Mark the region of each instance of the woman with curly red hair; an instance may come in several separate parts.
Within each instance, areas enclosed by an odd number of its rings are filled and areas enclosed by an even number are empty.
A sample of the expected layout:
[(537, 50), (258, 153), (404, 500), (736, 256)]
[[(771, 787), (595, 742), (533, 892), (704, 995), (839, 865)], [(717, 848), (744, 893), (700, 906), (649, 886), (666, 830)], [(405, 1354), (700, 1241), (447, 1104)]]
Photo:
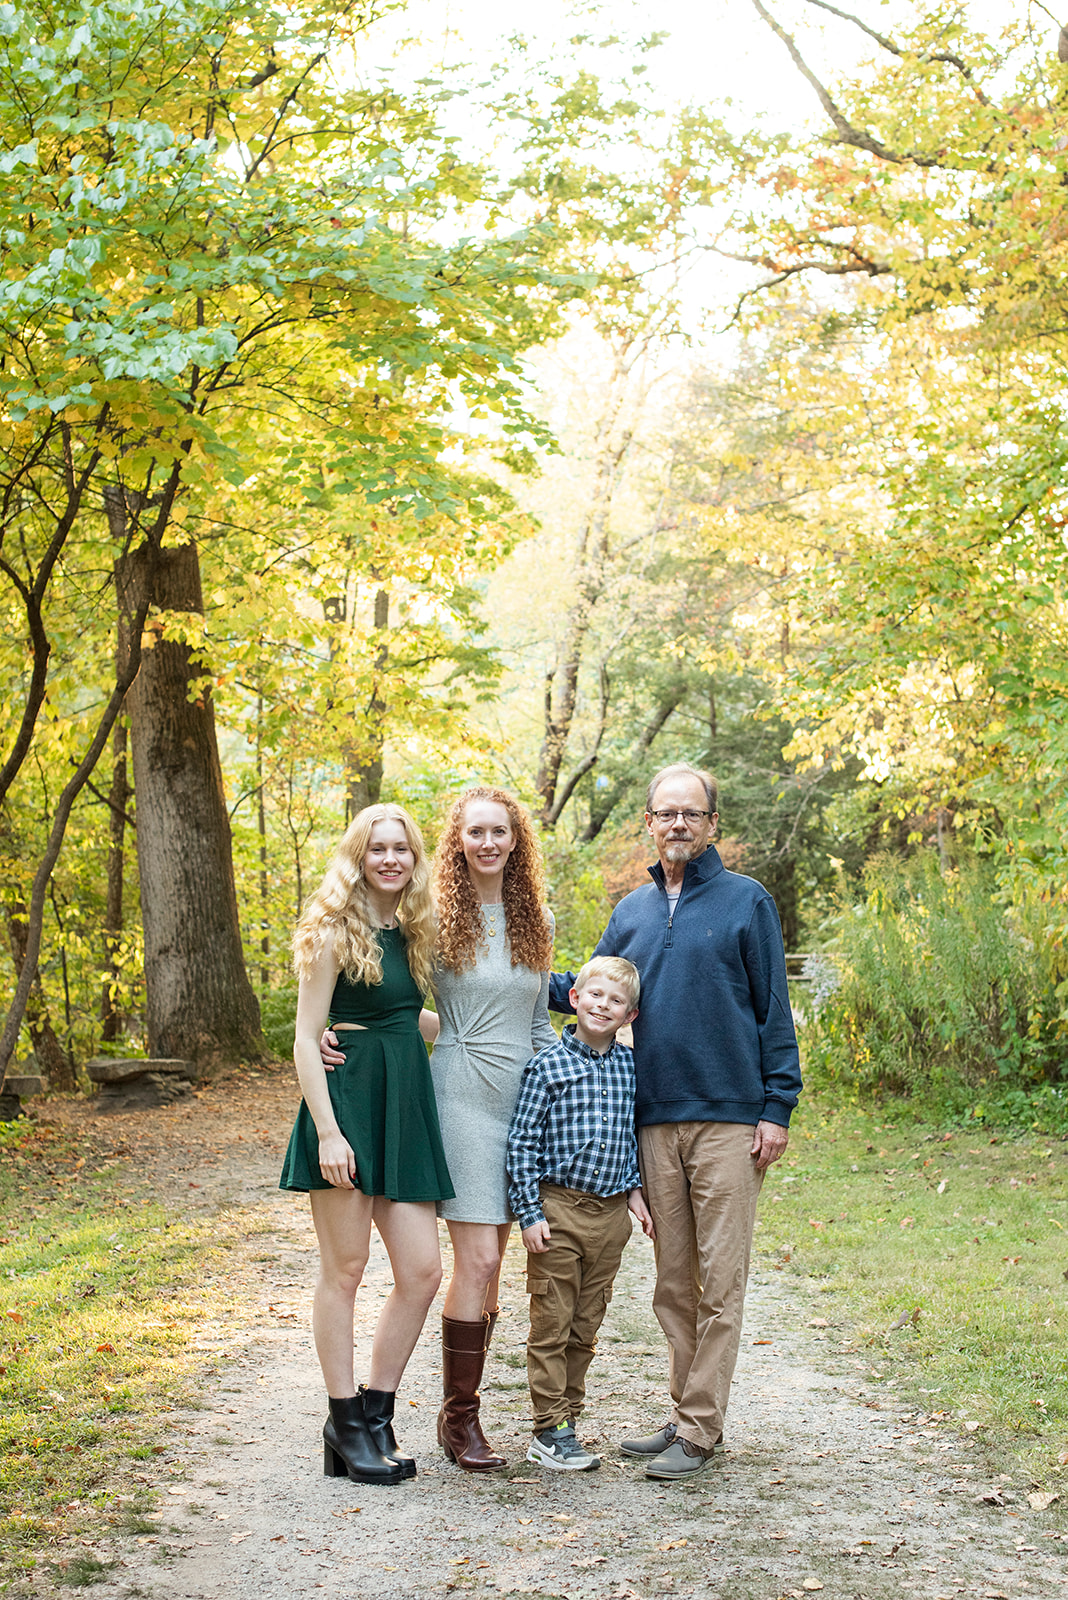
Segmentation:
[(431, 1064), (446, 1157), (456, 1194), (438, 1206), (450, 1232), (455, 1264), (443, 1314), (443, 1405), (438, 1424), (438, 1438), (448, 1456), (467, 1470), (490, 1470), (507, 1464), (487, 1443), (479, 1422), (479, 1385), (496, 1313), (499, 1274), (511, 1224), (505, 1164), (507, 1134), (523, 1071), (532, 1054), (557, 1040), (546, 1010), (554, 924), (545, 904), (540, 853), (531, 822), (514, 797), (502, 788), (476, 787), (462, 793), (451, 808), (434, 860), (434, 892), (438, 922), (436, 964), (432, 982), (441, 1025)]

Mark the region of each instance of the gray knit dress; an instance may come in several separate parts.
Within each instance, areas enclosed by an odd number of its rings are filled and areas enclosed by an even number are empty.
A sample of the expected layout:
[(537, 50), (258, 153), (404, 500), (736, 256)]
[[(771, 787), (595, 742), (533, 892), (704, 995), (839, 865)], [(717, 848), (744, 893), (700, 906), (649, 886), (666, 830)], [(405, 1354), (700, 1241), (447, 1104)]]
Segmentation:
[(431, 981), (442, 1027), (430, 1061), (443, 1143), (456, 1197), (438, 1204), (439, 1214), (448, 1220), (499, 1224), (514, 1220), (508, 1204), (505, 1162), (507, 1134), (524, 1068), (534, 1053), (557, 1040), (547, 1010), (548, 976), (511, 963), (502, 905), (483, 914), (483, 938), (474, 967), (457, 974), (446, 968), (437, 968)]

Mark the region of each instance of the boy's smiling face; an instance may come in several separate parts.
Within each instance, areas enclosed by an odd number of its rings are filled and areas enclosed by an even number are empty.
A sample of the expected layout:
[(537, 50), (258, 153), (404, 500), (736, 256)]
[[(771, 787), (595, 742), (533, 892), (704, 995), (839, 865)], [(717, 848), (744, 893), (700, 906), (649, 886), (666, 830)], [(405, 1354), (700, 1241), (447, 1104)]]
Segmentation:
[(580, 990), (572, 988), (569, 998), (576, 1011), (576, 1035), (579, 1040), (602, 1054), (611, 1044), (618, 1029), (633, 1020), (639, 1012), (632, 1005), (626, 989), (618, 983), (601, 976), (592, 976)]

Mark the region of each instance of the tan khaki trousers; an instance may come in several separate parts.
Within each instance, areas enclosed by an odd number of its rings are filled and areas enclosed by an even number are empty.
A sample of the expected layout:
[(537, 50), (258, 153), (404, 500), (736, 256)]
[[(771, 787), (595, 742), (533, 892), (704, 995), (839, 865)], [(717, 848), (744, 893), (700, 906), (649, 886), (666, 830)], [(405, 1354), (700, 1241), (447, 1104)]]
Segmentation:
[(656, 1286), (652, 1305), (668, 1342), (670, 1389), (679, 1436), (707, 1451), (720, 1439), (738, 1350), (757, 1201), (763, 1178), (750, 1154), (754, 1131), (752, 1124), (688, 1122), (645, 1126), (639, 1130), (639, 1151), (645, 1196), (655, 1223)]
[(541, 1201), (552, 1239), (548, 1251), (527, 1256), (527, 1288), (530, 1295), (530, 1330), (527, 1346), (527, 1369), (535, 1432), (579, 1418), (584, 1408), (586, 1374), (596, 1349), (596, 1337), (611, 1298), (612, 1287), (632, 1226), (625, 1193), (603, 1199), (580, 1191), (542, 1183), (540, 1189)]

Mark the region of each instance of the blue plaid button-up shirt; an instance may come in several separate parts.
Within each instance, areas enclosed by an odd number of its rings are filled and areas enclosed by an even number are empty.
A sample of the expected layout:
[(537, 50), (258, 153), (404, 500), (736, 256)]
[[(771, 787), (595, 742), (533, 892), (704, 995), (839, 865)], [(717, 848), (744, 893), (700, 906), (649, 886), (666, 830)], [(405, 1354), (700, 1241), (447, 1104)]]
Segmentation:
[(525, 1070), (508, 1134), (507, 1157), (510, 1205), (523, 1229), (545, 1219), (538, 1188), (542, 1181), (606, 1197), (640, 1186), (634, 1118), (635, 1075), (632, 1049), (617, 1042), (602, 1056), (576, 1038), (574, 1024), (565, 1029), (559, 1043), (539, 1052)]

